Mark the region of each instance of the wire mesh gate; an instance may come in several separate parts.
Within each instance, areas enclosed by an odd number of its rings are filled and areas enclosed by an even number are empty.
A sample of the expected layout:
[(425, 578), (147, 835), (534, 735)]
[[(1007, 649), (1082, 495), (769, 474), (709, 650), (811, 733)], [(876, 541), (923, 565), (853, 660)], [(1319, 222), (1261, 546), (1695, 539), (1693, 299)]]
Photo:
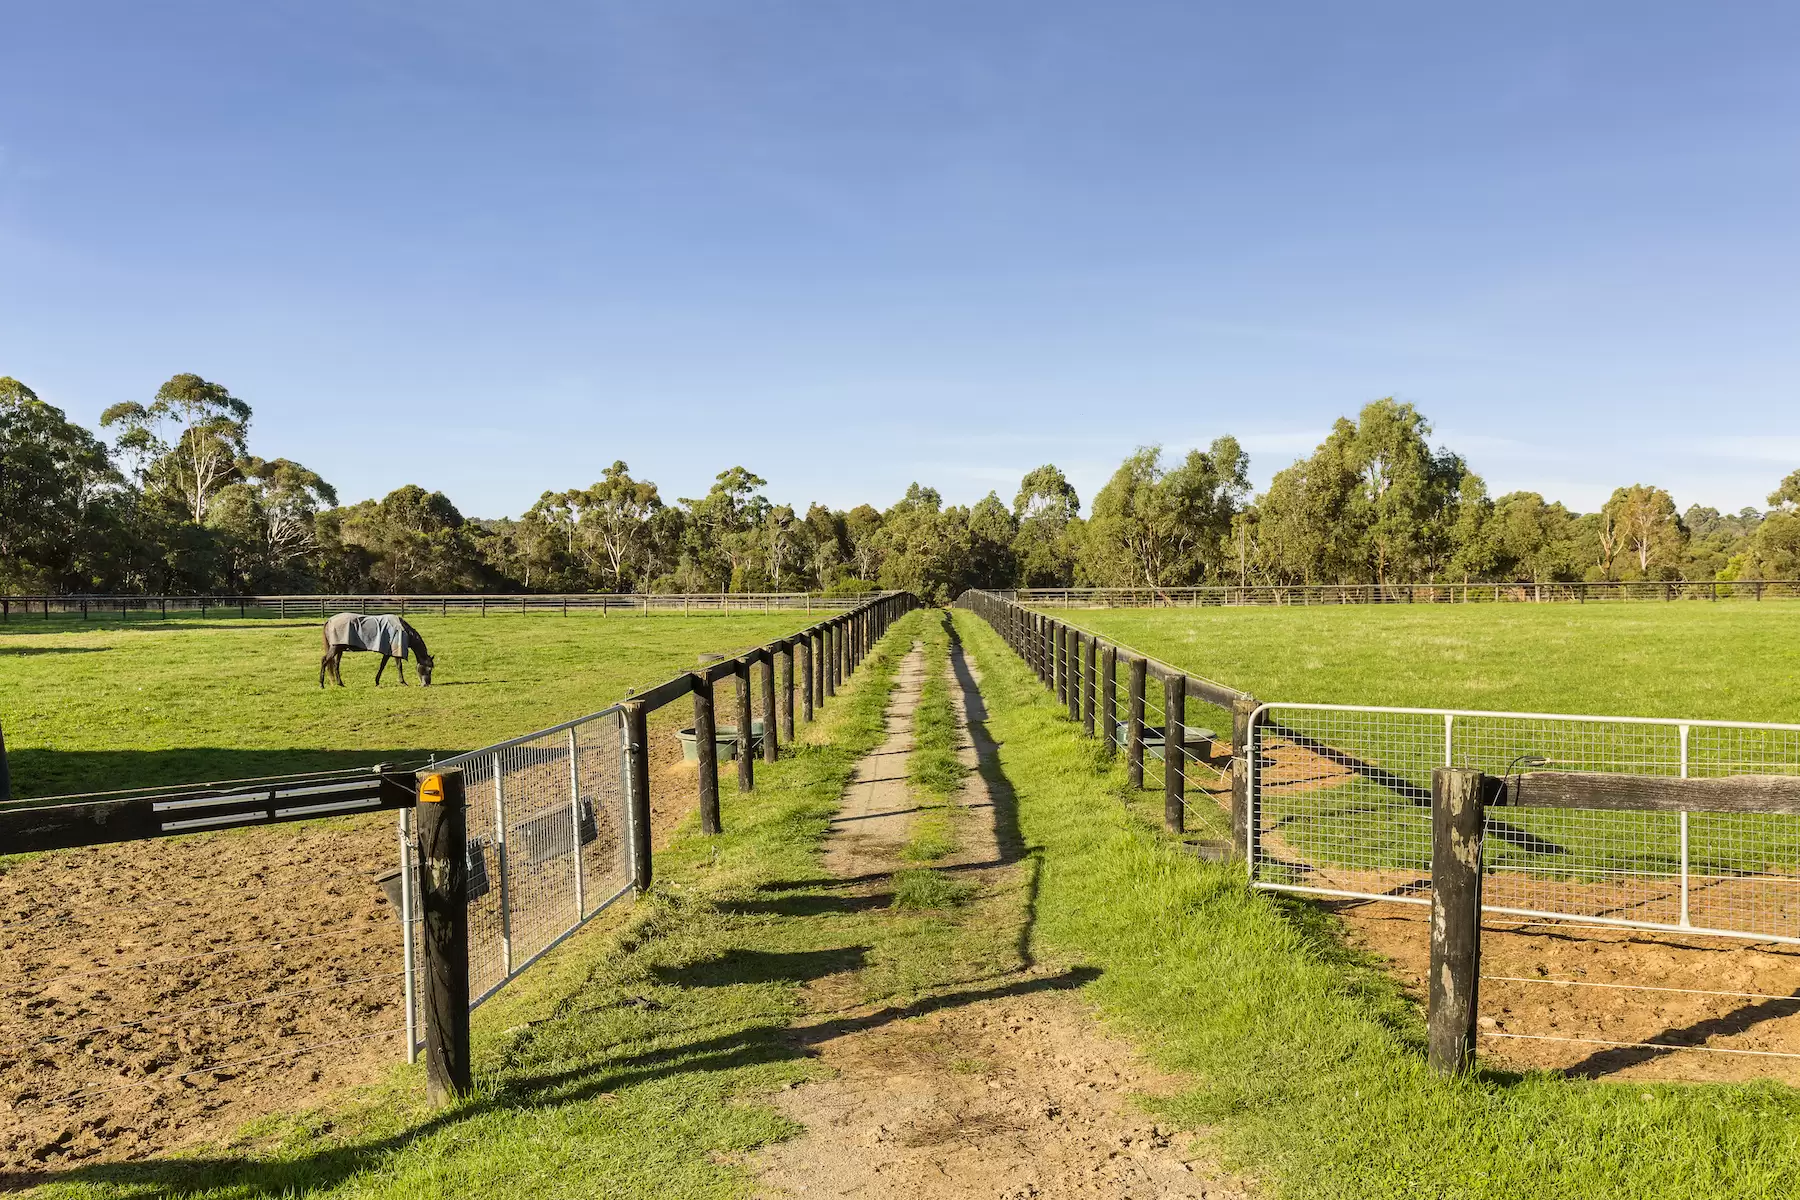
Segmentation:
[[(436, 769), (462, 769), (467, 797), (467, 832), (470, 1005), (472, 1010), (632, 888), (634, 835), (623, 709), (617, 705), (589, 716), (441, 762)], [(421, 921), (412, 809), (400, 816), (401, 892), (409, 1062), (422, 1045), (421, 956), (416, 952)]]
[[(1504, 777), (1535, 768), (1694, 778), (1740, 775), (1800, 775), (1800, 726), (1689, 720), (1306, 704), (1267, 704), (1256, 711), (1250, 747), (1249, 867), (1254, 885), (1264, 889), (1428, 905), (1431, 887), (1431, 774), (1437, 766), (1465, 767)], [(1785, 815), (1500, 808), (1487, 813), (1482, 908), (1487, 913), (1800, 944), (1800, 817)]]

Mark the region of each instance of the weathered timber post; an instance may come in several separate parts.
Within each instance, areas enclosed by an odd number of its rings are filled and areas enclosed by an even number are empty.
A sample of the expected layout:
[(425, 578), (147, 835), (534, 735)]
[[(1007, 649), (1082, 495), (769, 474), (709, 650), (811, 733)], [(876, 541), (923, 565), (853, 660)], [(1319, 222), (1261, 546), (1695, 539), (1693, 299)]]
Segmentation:
[(0, 727), (0, 801), (11, 800), (10, 772), (5, 747), (3, 727)]
[(1474, 1061), (1480, 948), (1481, 869), (1486, 777), (1479, 771), (1457, 768), (1436, 768), (1432, 784), (1432, 877), (1433, 883), (1428, 1016), (1428, 1054), (1431, 1065), (1442, 1074), (1458, 1074), (1471, 1068)]
[(694, 732), (698, 765), (698, 801), (702, 833), (715, 836), (723, 831), (720, 812), (714, 697), (714, 687), (709, 675), (697, 671), (694, 675)]
[(1082, 636), (1074, 630), (1068, 630), (1062, 641), (1062, 665), (1067, 674), (1067, 686), (1069, 690), (1069, 720), (1074, 721), (1082, 720)]
[(1037, 635), (1040, 681), (1053, 692), (1055, 687), (1055, 658), (1053, 646), (1053, 621), (1046, 615), (1040, 615)]
[(779, 724), (776, 689), (776, 653), (765, 650), (761, 657), (760, 672), (764, 730), (763, 757), (765, 762), (773, 763), (778, 760), (780, 740), (778, 728)]
[(823, 682), (823, 694), (825, 698), (835, 697), (836, 688), (836, 651), (834, 629), (833, 623), (829, 620), (822, 625), (820, 635), (822, 656), (820, 665)]
[(1143, 738), (1145, 707), (1146, 661), (1140, 657), (1133, 657), (1129, 663), (1127, 729), (1127, 769), (1129, 786), (1135, 789), (1143, 789)]
[(797, 668), (800, 703), (800, 720), (809, 724), (814, 720), (814, 685), (811, 650), (813, 637), (809, 632), (801, 635), (794, 646), (795, 664)]
[(784, 741), (791, 745), (795, 736), (795, 707), (794, 702), (796, 644), (790, 640), (779, 652), (781, 679), (779, 685), (779, 708), (781, 735)]
[(1082, 699), (1083, 734), (1091, 739), (1095, 735), (1096, 719), (1095, 709), (1097, 688), (1096, 674), (1097, 639), (1091, 636), (1083, 638)]
[[(753, 667), (749, 657), (737, 661), (735, 668), (737, 741), (736, 750), (737, 784), (740, 792), (748, 793), (754, 790), (754, 773), (752, 677)], [(765, 720), (765, 738), (768, 724)]]
[(1164, 775), (1165, 827), (1169, 832), (1179, 833), (1184, 830), (1185, 820), (1184, 796), (1185, 788), (1184, 758), (1186, 677), (1177, 673), (1169, 673), (1163, 679), (1165, 720), (1163, 751)]
[(425, 1031), (428, 1102), (441, 1107), (467, 1094), (472, 1088), (467, 886), (466, 800), (462, 770), (419, 774), (416, 814), (422, 925)]
[(629, 796), (632, 883), (639, 896), (649, 890), (652, 881), (651, 816), (647, 714), (642, 702), (627, 701), (624, 705), (624, 718)]
[(1050, 649), (1052, 676), (1052, 689), (1060, 705), (1067, 706), (1067, 664), (1064, 655), (1064, 642), (1065, 628), (1061, 622), (1052, 619), (1050, 623), (1051, 627)]
[(1099, 732), (1104, 740), (1103, 753), (1108, 760), (1115, 756), (1117, 749), (1116, 673), (1117, 667), (1117, 648), (1109, 643), (1104, 647), (1101, 657), (1101, 679), (1099, 705), (1100, 725)]
[(1231, 789), (1231, 831), (1233, 850), (1241, 857), (1248, 858), (1251, 822), (1250, 772), (1253, 735), (1251, 716), (1259, 706), (1255, 698), (1243, 697), (1235, 701), (1232, 706), (1233, 726), (1232, 740), (1233, 758)]

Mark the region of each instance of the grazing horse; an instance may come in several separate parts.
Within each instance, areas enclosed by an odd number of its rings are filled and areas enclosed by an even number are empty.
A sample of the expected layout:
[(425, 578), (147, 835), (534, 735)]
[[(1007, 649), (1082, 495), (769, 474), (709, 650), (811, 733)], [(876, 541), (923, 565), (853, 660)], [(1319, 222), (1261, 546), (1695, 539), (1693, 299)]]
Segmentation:
[(341, 613), (329, 618), (324, 627), (325, 652), (321, 661), (320, 686), (324, 688), (327, 672), (342, 687), (341, 660), (345, 651), (373, 651), (383, 655), (374, 680), (377, 687), (390, 657), (396, 662), (402, 686), (406, 686), (404, 660), (410, 652), (415, 658), (422, 685), (430, 687), (434, 663), (425, 641), (415, 628), (402, 618), (395, 616), (365, 616), (349, 613)]

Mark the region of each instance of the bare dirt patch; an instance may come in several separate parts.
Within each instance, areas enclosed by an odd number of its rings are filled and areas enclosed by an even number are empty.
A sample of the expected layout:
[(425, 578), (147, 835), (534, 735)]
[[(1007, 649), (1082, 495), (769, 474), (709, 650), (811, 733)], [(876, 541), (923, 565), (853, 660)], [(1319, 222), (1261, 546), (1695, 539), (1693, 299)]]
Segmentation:
[(842, 879), (890, 871), (897, 865), (896, 856), (908, 839), (915, 805), (908, 783), (907, 757), (913, 747), (912, 720), (923, 685), (923, 648), (916, 643), (898, 666), (893, 692), (885, 715), (886, 740), (859, 763), (827, 835), (825, 869)]
[(392, 818), (348, 820), (40, 854), (0, 872), (0, 1115), (0, 1165), (17, 1169), (97, 1158), (133, 1158), (221, 1135), (255, 1115), (302, 1106), (336, 1087), (365, 1080), (404, 1054), (400, 927), (373, 878), (398, 858)]
[[(1497, 917), (1483, 927), (1479, 1053), (1487, 1064), (1525, 1069), (1556, 1069), (1587, 1077), (1702, 1082), (1772, 1079), (1800, 1085), (1800, 1059), (1709, 1052), (1692, 1047), (1800, 1055), (1800, 950), (1777, 944), (1748, 944), (1730, 939), (1551, 923), (1523, 926)], [(1418, 997), (1423, 995), (1429, 963), (1428, 909), (1420, 905), (1343, 902), (1332, 905), (1346, 923), (1353, 943), (1382, 957)], [(1655, 1049), (1601, 1046), (1595, 1042), (1656, 1043)], [(1494, 1035), (1530, 1035), (1591, 1041), (1543, 1041)]]
[(1173, 1089), (1178, 1083), (1143, 1066), (1130, 1047), (1099, 1035), (1077, 1001), (1064, 994), (1011, 995), (943, 1011), (825, 1042), (818, 1049), (838, 1077), (784, 1092), (776, 1104), (809, 1132), (760, 1154), (763, 1182), (773, 1195), (916, 1198), (1010, 1198), (1074, 1196), (1232, 1197), (1246, 1194), (1219, 1179), (1188, 1147), (1189, 1138), (1154, 1122), (1129, 1097)]

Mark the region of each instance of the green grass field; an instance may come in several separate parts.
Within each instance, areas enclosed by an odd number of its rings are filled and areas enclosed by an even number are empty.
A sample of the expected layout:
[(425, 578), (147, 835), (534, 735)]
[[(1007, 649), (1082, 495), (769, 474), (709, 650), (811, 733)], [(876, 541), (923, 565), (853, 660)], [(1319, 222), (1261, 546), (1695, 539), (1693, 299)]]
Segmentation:
[(1057, 610), (1052, 614), (1182, 668), (1269, 700), (1800, 723), (1800, 604), (1679, 602), (1518, 605), (1325, 606), (1288, 608)]
[(232, 619), (110, 622), (16, 622), (0, 629), (0, 711), (16, 796), (26, 797), (367, 765), (472, 749), (603, 708), (639, 688), (695, 666), (698, 653), (733, 653), (806, 626), (806, 613), (608, 618), (543, 614), (415, 619), (439, 663), (432, 688), (400, 687), (391, 663), (378, 690), (372, 684), (378, 658), (367, 654), (345, 655), (343, 689), (317, 686), (322, 633), (318, 622)]

